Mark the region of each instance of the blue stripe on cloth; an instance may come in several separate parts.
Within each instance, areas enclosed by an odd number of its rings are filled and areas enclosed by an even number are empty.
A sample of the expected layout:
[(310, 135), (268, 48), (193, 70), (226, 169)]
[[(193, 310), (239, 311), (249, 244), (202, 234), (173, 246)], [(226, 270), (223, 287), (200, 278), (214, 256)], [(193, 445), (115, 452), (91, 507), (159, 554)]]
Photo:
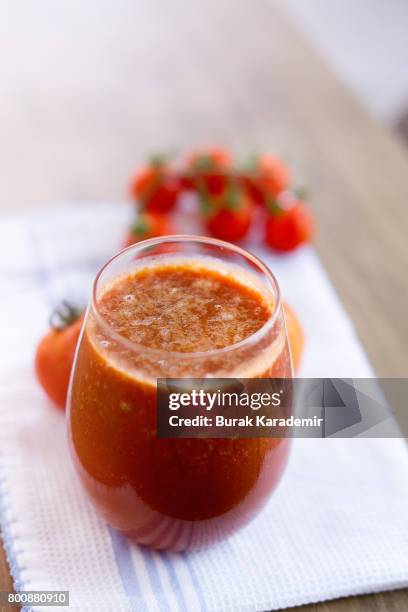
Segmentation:
[(189, 558), (189, 553), (184, 552), (180, 555), (187, 567), (189, 573), (196, 593), (199, 601), (201, 610), (204, 612), (208, 609), (205, 601), (204, 595), (202, 590), (198, 579), (191, 562)]
[(108, 530), (111, 538), (112, 546), (119, 574), (126, 594), (130, 603), (133, 612), (147, 612), (148, 608), (144, 599), (135, 571), (131, 557), (130, 543), (127, 538), (109, 526)]
[(173, 563), (169, 557), (168, 553), (164, 552), (160, 555), (166, 568), (169, 578), (171, 584), (177, 600), (180, 609), (184, 612), (189, 612), (189, 609), (186, 603), (183, 592), (180, 585)]
[(27, 589), (23, 580), (22, 581), (21, 573), (24, 568), (19, 565), (18, 558), (18, 550), (15, 537), (12, 534), (12, 525), (13, 521), (7, 518), (8, 505), (7, 502), (7, 493), (5, 489), (5, 481), (3, 475), (0, 473), (0, 532), (3, 542), (4, 551), (5, 550), (10, 572), (13, 580), (14, 589), (18, 591)]
[(170, 611), (170, 607), (165, 595), (159, 574), (156, 565), (153, 555), (146, 547), (142, 546), (140, 548), (154, 593), (159, 606), (160, 611)]

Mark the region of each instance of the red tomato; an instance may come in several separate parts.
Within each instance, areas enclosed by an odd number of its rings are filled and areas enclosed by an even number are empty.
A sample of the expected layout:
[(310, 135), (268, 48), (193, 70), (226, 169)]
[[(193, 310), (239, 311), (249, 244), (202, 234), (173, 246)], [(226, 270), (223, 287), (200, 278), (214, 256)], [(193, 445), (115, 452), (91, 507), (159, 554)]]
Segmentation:
[(304, 348), (305, 339), (303, 329), (299, 319), (294, 310), (287, 303), (283, 303), (283, 307), (289, 343), (295, 372), (298, 371)]
[(290, 183), (290, 177), (288, 169), (278, 157), (268, 154), (259, 154), (251, 165), (251, 171), (248, 175), (244, 177), (244, 184), (252, 200), (258, 204), (265, 204), (268, 198), (274, 198), (280, 193), (288, 188)]
[(184, 185), (188, 188), (205, 189), (210, 195), (217, 196), (221, 195), (227, 186), (228, 180), (227, 175), (231, 167), (232, 160), (229, 152), (221, 147), (213, 147), (192, 153), (188, 161), (188, 170), (187, 174), (183, 179)]
[(149, 193), (156, 188), (161, 179), (161, 170), (156, 166), (148, 165), (138, 170), (131, 183), (130, 190), (132, 197), (136, 200), (144, 201), (144, 200)]
[(123, 248), (130, 246), (140, 241), (150, 238), (164, 236), (175, 233), (173, 225), (166, 216), (155, 213), (144, 212), (139, 215), (135, 223), (133, 224), (128, 233), (123, 244)]
[[(61, 310), (60, 322), (63, 322), (57, 327), (52, 326), (48, 333), (43, 337), (38, 346), (36, 352), (34, 366), (37, 377), (41, 385), (48, 396), (56, 406), (63, 410), (65, 409), (70, 374), (74, 358), (76, 348), (83, 320), (83, 316), (65, 302), (64, 311)], [(68, 317), (62, 317), (62, 312), (68, 312)]]
[(180, 190), (180, 184), (178, 180), (170, 177), (165, 179), (163, 183), (152, 193), (150, 197), (146, 199), (144, 209), (149, 212), (162, 214), (167, 213), (175, 207)]
[(266, 241), (269, 246), (278, 251), (290, 251), (302, 244), (312, 240), (314, 233), (314, 224), (311, 212), (307, 206), (301, 201), (298, 201), (287, 210), (283, 209), (268, 215), (266, 226)]
[(207, 227), (211, 234), (218, 239), (233, 242), (239, 241), (244, 238), (248, 231), (250, 226), (252, 217), (249, 208), (235, 211), (233, 210), (223, 209), (219, 211), (208, 220)]
[(136, 174), (131, 185), (131, 194), (134, 199), (143, 205), (144, 210), (163, 214), (168, 212), (175, 207), (180, 190), (180, 182), (178, 178), (172, 175), (168, 166), (163, 160), (158, 160), (143, 168)]
[(222, 240), (233, 242), (243, 239), (250, 227), (252, 219), (252, 207), (251, 203), (243, 190), (234, 185), (229, 187), (225, 192), (223, 197), (218, 199), (210, 198), (205, 202), (205, 206), (206, 210), (209, 215), (206, 223), (209, 231), (213, 236)]

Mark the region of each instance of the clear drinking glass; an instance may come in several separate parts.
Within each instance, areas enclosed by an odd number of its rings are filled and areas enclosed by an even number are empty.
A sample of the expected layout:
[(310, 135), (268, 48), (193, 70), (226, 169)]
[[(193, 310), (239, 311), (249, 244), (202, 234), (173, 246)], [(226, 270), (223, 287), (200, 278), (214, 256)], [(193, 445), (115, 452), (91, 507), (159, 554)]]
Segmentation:
[[(117, 254), (97, 274), (74, 365), (69, 394), (69, 438), (75, 467), (85, 490), (98, 511), (110, 525), (142, 544), (158, 549), (191, 550), (206, 546), (229, 535), (252, 519), (263, 506), (278, 482), (286, 464), (290, 442), (287, 438), (225, 439), (165, 439), (156, 437), (156, 399), (158, 378), (293, 377), (292, 365), (277, 282), (271, 272), (260, 260), (237, 246), (210, 238), (187, 236), (169, 236), (141, 242)], [(207, 269), (228, 271), (243, 283), (249, 284), (267, 299), (271, 307), (269, 317), (260, 329), (240, 342), (221, 348), (198, 352), (174, 352), (133, 342), (112, 327), (100, 309), (100, 298), (116, 279), (125, 277), (144, 267), (169, 262), (189, 262)]]

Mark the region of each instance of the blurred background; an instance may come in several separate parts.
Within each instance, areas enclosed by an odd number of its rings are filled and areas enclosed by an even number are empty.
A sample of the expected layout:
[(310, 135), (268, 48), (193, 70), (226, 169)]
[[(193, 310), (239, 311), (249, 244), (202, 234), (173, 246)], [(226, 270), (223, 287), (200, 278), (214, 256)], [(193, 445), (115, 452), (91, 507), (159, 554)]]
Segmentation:
[(408, 54), (408, 3), (404, 0), (357, 0), (262, 0), (251, 2), (230, 0), (197, 2), (182, 0), (86, 0), (0, 0), (0, 210), (12, 211), (72, 201), (115, 200), (126, 198), (129, 176), (137, 163), (152, 151), (219, 142), (240, 150), (271, 148), (282, 154), (301, 178), (311, 181), (316, 176), (302, 150), (312, 135), (303, 124), (315, 119), (307, 107), (314, 103), (318, 107), (331, 103), (323, 77), (326, 70), (353, 92), (358, 102), (373, 116), (408, 137), (408, 72), (405, 65)]
[(333, 0), (281, 0), (279, 4), (296, 24), (301, 32), (315, 48), (337, 75), (353, 92), (367, 109), (377, 118), (398, 129), (406, 130), (408, 119), (408, 73), (404, 66), (408, 53), (408, 39), (406, 34), (408, 22), (408, 6), (406, 0), (359, 0), (355, 1)]

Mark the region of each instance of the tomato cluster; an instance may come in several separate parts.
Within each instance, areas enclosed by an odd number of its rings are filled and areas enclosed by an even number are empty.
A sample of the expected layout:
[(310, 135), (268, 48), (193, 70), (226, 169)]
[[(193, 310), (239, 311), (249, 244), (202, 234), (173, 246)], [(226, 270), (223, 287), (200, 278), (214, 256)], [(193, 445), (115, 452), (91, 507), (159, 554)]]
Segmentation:
[(194, 193), (206, 232), (217, 238), (232, 242), (238, 242), (244, 239), (255, 220), (264, 227), (264, 241), (273, 249), (281, 252), (293, 250), (300, 245), (311, 241), (314, 234), (314, 223), (310, 210), (305, 201), (292, 187), (290, 172), (285, 164), (276, 156), (268, 154), (254, 155), (244, 167), (238, 168), (234, 165), (232, 157), (226, 149), (217, 146), (194, 152), (187, 156), (180, 167), (175, 167), (169, 160), (162, 156), (153, 157), (148, 164), (136, 172), (131, 184), (131, 196), (137, 206), (138, 217), (128, 232), (124, 245), (128, 246), (146, 238), (176, 233), (169, 214), (175, 210), (184, 192)]
[[(171, 214), (179, 204), (184, 193), (194, 194), (200, 216), (208, 233), (222, 240), (237, 242), (244, 239), (253, 223), (257, 222), (264, 225), (264, 241), (277, 251), (289, 251), (311, 240), (314, 232), (314, 224), (310, 211), (305, 202), (292, 188), (290, 174), (287, 168), (278, 157), (265, 154), (254, 156), (244, 168), (236, 168), (229, 152), (219, 147), (191, 153), (178, 169), (164, 157), (155, 157), (144, 167), (138, 170), (131, 184), (131, 195), (136, 204), (137, 216), (128, 232), (123, 246), (128, 246), (144, 239), (177, 233)], [(83, 319), (83, 313), (66, 302), (53, 313), (50, 329), (38, 345), (35, 357), (35, 369), (38, 380), (53, 403), (61, 408), (65, 408), (70, 373)], [(295, 367), (297, 367), (303, 348), (303, 330), (292, 308), (285, 304), (284, 309), (290, 345)]]

